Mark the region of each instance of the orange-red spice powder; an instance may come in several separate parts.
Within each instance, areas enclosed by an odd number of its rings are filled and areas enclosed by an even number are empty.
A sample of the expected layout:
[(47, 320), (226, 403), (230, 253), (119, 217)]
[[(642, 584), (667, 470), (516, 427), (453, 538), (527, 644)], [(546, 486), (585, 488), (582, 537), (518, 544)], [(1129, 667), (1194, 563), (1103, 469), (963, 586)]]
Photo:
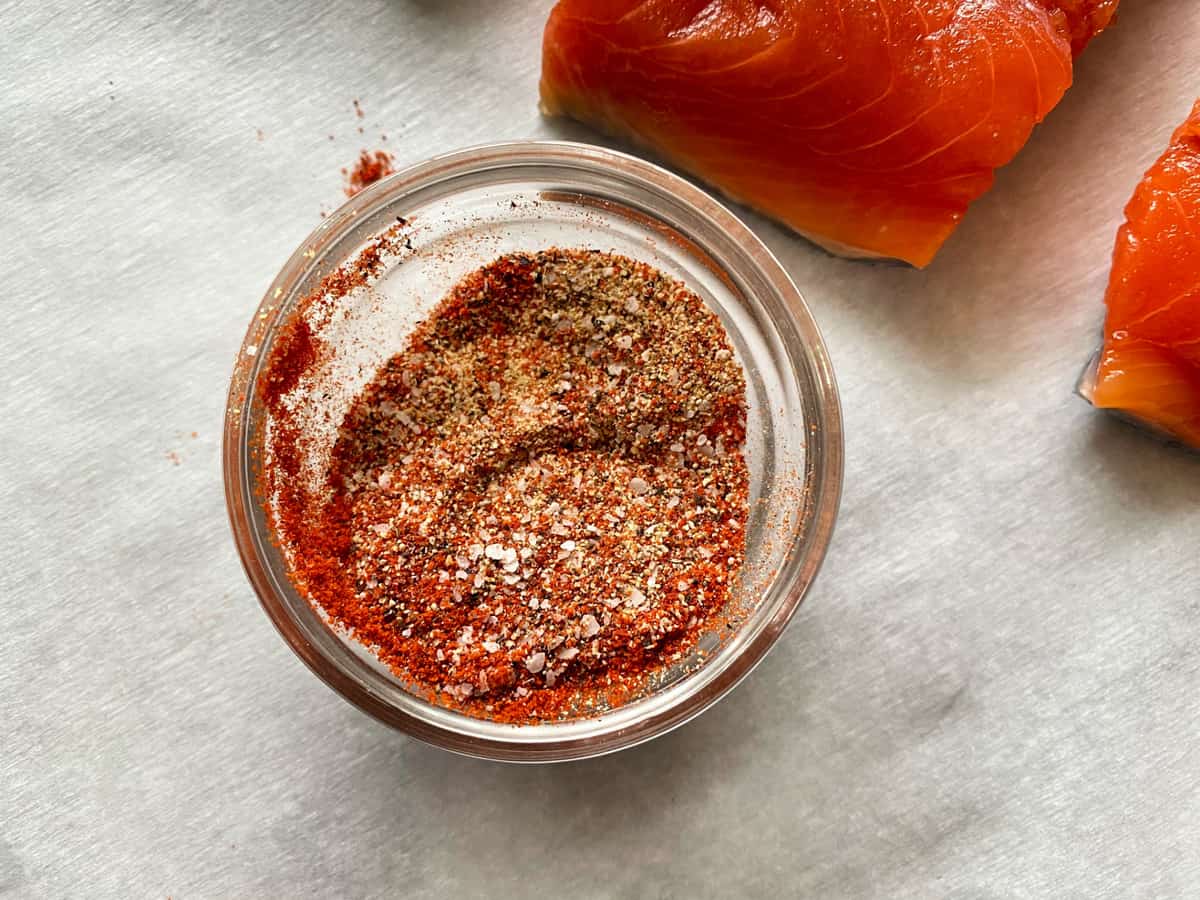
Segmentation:
[(350, 167), (341, 170), (347, 181), (344, 191), (347, 197), (353, 197), (367, 187), (394, 172), (392, 155), (382, 150), (371, 151), (362, 150), (356, 162)]
[[(344, 418), (318, 510), (293, 484), (301, 476), (294, 454), (303, 434), (286, 434), (266, 472), (276, 500), (273, 522), (293, 564), (292, 580), (312, 601), (432, 700), (502, 721), (548, 720), (617, 705), (638, 691), (654, 673), (684, 657), (725, 612), (744, 558), (749, 485), (742, 449), (746, 420), (744, 375), (715, 316), (684, 285), (628, 258), (587, 251), (548, 251), (505, 256), (462, 280), (360, 395)], [(279, 344), (264, 381), (280, 428), (293, 427), (281, 397), (296, 387), (295, 369), (311, 364), (312, 334), (300, 328)]]

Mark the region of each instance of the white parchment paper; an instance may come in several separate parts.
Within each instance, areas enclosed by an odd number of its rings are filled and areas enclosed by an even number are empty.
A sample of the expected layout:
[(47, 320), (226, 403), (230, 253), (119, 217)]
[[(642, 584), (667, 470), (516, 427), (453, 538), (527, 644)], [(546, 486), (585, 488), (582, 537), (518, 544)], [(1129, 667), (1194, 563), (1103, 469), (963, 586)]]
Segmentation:
[(402, 165), (473, 142), (543, 136), (597, 139), (582, 127), (542, 122), (535, 109), (541, 27), (549, 2), (462, 0), (9, 3), (0, 18), (0, 227), (5, 383), (0, 408), (0, 895), (15, 897), (787, 897), (1194, 897), (1200, 873), (1200, 462), (1094, 413), (1070, 392), (1097, 339), (1113, 234), (1132, 187), (1200, 92), (1200, 6), (1192, 0), (1124, 0), (1119, 23), (1080, 60), (1076, 86), (927, 272), (835, 260), (759, 217), (746, 215), (796, 278), (826, 333), (844, 395), (848, 461), (843, 515), (827, 565), (805, 606), (769, 659), (730, 698), (683, 730), (636, 750), (583, 764), (526, 770), (459, 759), (394, 734), (351, 709), (308, 673), (274, 633), (243, 576), (226, 525), (219, 465), (219, 431), (231, 361), (260, 295), (286, 257), (340, 196), (340, 171), (362, 148), (389, 147)]

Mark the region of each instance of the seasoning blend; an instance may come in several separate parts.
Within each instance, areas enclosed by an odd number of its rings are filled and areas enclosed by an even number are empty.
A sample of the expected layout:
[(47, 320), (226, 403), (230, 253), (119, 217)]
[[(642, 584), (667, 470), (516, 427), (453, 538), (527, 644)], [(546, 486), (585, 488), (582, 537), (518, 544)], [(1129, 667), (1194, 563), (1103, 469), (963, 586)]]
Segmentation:
[(352, 167), (341, 169), (346, 182), (344, 192), (347, 197), (353, 197), (372, 184), (394, 173), (392, 154), (382, 150), (371, 151), (362, 150)]
[[(345, 416), (323, 482), (325, 501), (317, 512), (280, 485), (298, 475), (292, 466), (267, 464), (263, 474), (276, 499), (270, 515), (300, 591), (430, 700), (498, 721), (530, 722), (593, 714), (634, 697), (652, 676), (691, 652), (701, 634), (720, 626), (744, 560), (750, 477), (742, 451), (746, 426), (746, 379), (717, 317), (684, 284), (632, 259), (585, 249), (506, 255), (461, 280), (357, 398)], [(294, 387), (292, 351), (312, 357), (312, 342), (285, 341), (269, 362), (267, 385), (276, 370)], [(272, 415), (287, 419), (287, 405), (275, 402)]]

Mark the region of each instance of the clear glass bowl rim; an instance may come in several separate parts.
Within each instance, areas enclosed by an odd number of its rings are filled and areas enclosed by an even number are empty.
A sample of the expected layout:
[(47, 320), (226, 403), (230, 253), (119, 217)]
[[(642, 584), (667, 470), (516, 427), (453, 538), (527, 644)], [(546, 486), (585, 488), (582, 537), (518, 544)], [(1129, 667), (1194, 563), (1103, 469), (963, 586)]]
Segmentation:
[[(358, 709), (409, 735), (439, 747), (470, 756), (514, 762), (546, 762), (587, 758), (640, 744), (684, 724), (726, 695), (758, 664), (783, 632), (817, 575), (833, 533), (843, 482), (844, 450), (839, 396), (825, 342), (798, 288), (765, 245), (745, 224), (709, 194), (673, 173), (637, 157), (598, 146), (562, 141), (522, 141), (481, 145), (433, 157), (369, 186), (329, 216), (302, 242), (273, 281), (255, 313), (237, 357), (227, 403), (223, 437), (223, 473), (227, 508), (237, 549), (249, 579), (267, 615), (286, 642), (320, 679)], [(387, 702), (310, 641), (274, 586), (256, 540), (252, 508), (255, 503), (251, 456), (253, 436), (246, 425), (255, 394), (256, 348), (267, 342), (283, 311), (281, 302), (310, 272), (313, 258), (353, 227), (363, 215), (432, 184), (484, 171), (553, 165), (585, 178), (590, 174), (618, 180), (670, 200), (674, 210), (684, 209), (697, 225), (723, 234), (741, 251), (741, 265), (750, 266), (775, 296), (765, 305), (776, 329), (797, 339), (788, 357), (796, 368), (809, 431), (805, 455), (804, 525), (775, 581), (776, 603), (755, 637), (696, 690), (631, 724), (582, 737), (525, 742), (519, 725), (496, 737), (464, 734), (417, 717)], [(727, 272), (731, 261), (713, 253), (714, 260)]]

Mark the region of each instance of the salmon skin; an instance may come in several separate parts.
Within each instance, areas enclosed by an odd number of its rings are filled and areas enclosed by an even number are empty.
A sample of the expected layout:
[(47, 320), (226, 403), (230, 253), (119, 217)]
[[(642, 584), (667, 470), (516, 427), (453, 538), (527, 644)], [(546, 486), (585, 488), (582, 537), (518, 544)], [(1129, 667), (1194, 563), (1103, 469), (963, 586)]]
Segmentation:
[(1184, 444), (1200, 449), (1200, 102), (1196, 103), (1188, 120), (1176, 130), (1166, 151), (1146, 173), (1125, 209), (1126, 220), (1118, 231), (1106, 301), (1107, 308), (1103, 347), (1081, 381), (1080, 392), (1097, 407), (1116, 411)]
[(919, 267), (927, 265), (961, 220), (969, 204), (991, 188), (995, 169), (1011, 160), (1072, 83), (1074, 55), (1112, 20), (1119, 0), (560, 0), (551, 13), (544, 32), (541, 98), (544, 113), (569, 116), (650, 147), (671, 162), (783, 222), (833, 252), (849, 256), (898, 258)]

